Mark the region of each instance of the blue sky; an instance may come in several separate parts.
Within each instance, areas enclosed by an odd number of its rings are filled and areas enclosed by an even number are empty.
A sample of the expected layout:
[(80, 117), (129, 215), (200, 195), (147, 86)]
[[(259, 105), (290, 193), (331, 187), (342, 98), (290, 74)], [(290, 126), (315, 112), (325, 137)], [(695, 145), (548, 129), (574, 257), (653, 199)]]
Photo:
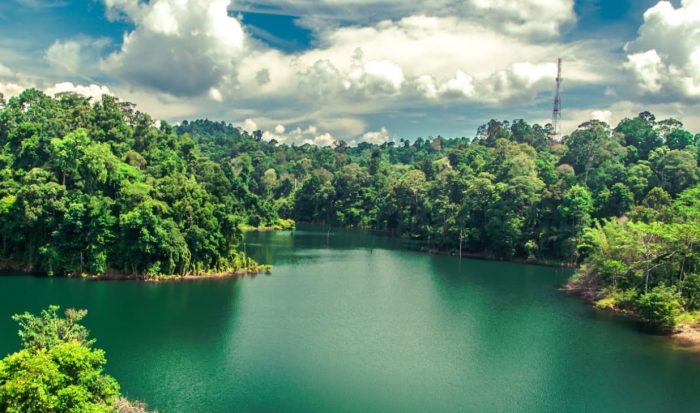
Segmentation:
[(434, 0), (430, 2), (395, 0), (5, 0), (0, 5), (0, 92), (9, 97), (26, 87), (36, 87), (51, 93), (70, 90), (89, 95), (109, 93), (135, 103), (156, 118), (173, 122), (200, 117), (229, 121), (247, 129), (263, 129), (267, 138), (283, 142), (328, 144), (339, 138), (352, 142), (435, 136), (473, 136), (477, 127), (490, 119), (524, 119), (545, 124), (550, 117), (556, 58), (564, 57), (564, 132), (593, 117), (613, 123), (645, 110), (684, 121), (689, 129), (700, 133), (700, 0), (657, 1), (639, 0)]

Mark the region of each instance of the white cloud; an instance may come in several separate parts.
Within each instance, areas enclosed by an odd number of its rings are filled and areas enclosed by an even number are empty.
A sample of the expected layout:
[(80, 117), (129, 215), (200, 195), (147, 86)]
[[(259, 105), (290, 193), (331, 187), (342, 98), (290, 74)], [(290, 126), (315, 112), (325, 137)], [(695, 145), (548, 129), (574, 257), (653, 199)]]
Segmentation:
[(694, 133), (700, 132), (700, 119), (697, 115), (700, 111), (700, 103), (690, 104), (682, 102), (642, 104), (637, 101), (627, 100), (620, 100), (611, 103), (606, 107), (572, 109), (564, 111), (564, 117), (562, 121), (562, 128), (564, 133), (567, 134), (575, 130), (577, 126), (586, 121), (592, 119), (604, 121), (614, 128), (622, 120), (626, 118), (633, 118), (643, 111), (648, 111), (654, 114), (657, 120), (672, 118), (682, 121), (686, 129)]
[(358, 139), (354, 140), (354, 143), (366, 142), (379, 145), (384, 143), (389, 140), (389, 135), (388, 131), (384, 126), (378, 131), (371, 131), (364, 134)]
[(362, 61), (362, 56), (361, 49), (357, 49), (354, 59), (353, 66), (351, 70), (343, 84), (345, 88), (357, 93), (366, 93), (372, 96), (379, 94), (393, 94), (399, 92), (404, 81), (403, 69), (399, 66), (389, 60), (372, 60), (365, 62)]
[(662, 87), (661, 83), (662, 79), (662, 70), (664, 70), (662, 60), (656, 50), (649, 50), (649, 51), (632, 54), (627, 56), (628, 61), (623, 66), (633, 72), (640, 88), (646, 92), (659, 92)]
[(410, 15), (451, 16), (483, 22), (483, 24), (513, 35), (522, 36), (548, 37), (558, 34), (561, 26), (575, 21), (574, 0), (524, 0), (520, 1), (504, 0), (436, 0), (419, 2), (414, 0), (237, 0), (235, 8), (252, 11), (263, 11), (278, 10), (283, 14), (301, 16), (301, 23), (316, 29), (337, 26), (339, 21), (351, 21), (366, 25), (376, 22), (376, 19), (399, 19)]
[(596, 120), (598, 120), (606, 123), (610, 125), (613, 114), (610, 110), (595, 110), (591, 112), (591, 119)]
[(92, 74), (96, 71), (99, 60), (100, 53), (111, 41), (107, 38), (95, 38), (84, 36), (65, 40), (56, 40), (44, 53), (44, 57), (49, 63), (55, 71), (63, 75), (76, 76), (89, 79), (88, 76)]
[(6, 83), (0, 82), (0, 92), (4, 97), (6, 99), (10, 97), (16, 96), (20, 94), (27, 87), (14, 83)]
[(627, 54), (627, 62), (624, 67), (632, 73), (641, 93), (661, 101), (682, 99), (700, 101), (700, 0), (683, 0), (680, 7), (676, 8), (668, 1), (661, 1), (644, 13), (644, 22), (640, 28), (636, 39), (626, 44), (624, 49)]
[(484, 12), (489, 16), (497, 16), (505, 22), (504, 28), (507, 32), (518, 35), (528, 35), (551, 36), (558, 34), (560, 26), (575, 20), (573, 0), (558, 1), (546, 0), (529, 0), (523, 1), (501, 0), (471, 0), (470, 2), (480, 11)]
[(290, 131), (285, 133), (285, 128), (281, 125), (277, 125), (275, 132), (267, 131), (263, 132), (263, 139), (267, 141), (274, 140), (280, 144), (291, 145), (300, 145), (309, 144), (319, 146), (332, 146), (337, 140), (334, 136), (327, 132), (320, 134), (316, 126), (309, 126), (305, 129), (298, 127)]
[(546, 90), (552, 90), (557, 71), (556, 63), (548, 63), (534, 64), (526, 62), (519, 62), (513, 64), (507, 68), (495, 73), (484, 83), (479, 91), (479, 95), (486, 101), (490, 101), (494, 103), (503, 101), (524, 100), (530, 99), (538, 92)]
[[(445, 103), (499, 105), (505, 102), (531, 103), (537, 94), (553, 86), (553, 61), (562, 54), (567, 62), (567, 82), (574, 84), (597, 84), (606, 76), (604, 53), (593, 53), (590, 41), (567, 44), (553, 40), (561, 26), (575, 21), (572, 0), (526, 0), (516, 7), (510, 1), (442, 0), (421, 3), (407, 0), (276, 0), (269, 5), (281, 8), (304, 10), (306, 15), (321, 16), (326, 11), (335, 16), (342, 10), (349, 10), (342, 19), (353, 24), (314, 26), (314, 41), (308, 50), (292, 53), (275, 50), (249, 37), (239, 18), (231, 16), (227, 8), (244, 9), (252, 4), (242, 0), (104, 0), (110, 18), (126, 20), (135, 26), (125, 36), (120, 48), (101, 61), (102, 72), (123, 82), (109, 85), (124, 99), (133, 101), (156, 117), (172, 121), (199, 116), (255, 120), (263, 130), (274, 130), (275, 125), (315, 125), (334, 136), (360, 136), (368, 130), (368, 117), (407, 107), (421, 107), (428, 113)], [(266, 0), (256, 4), (266, 6)]]
[(90, 98), (99, 99), (104, 95), (113, 95), (111, 91), (105, 86), (103, 86), (92, 84), (86, 86), (82, 85), (75, 85), (70, 82), (62, 82), (55, 85), (44, 90), (45, 93), (50, 96), (54, 96), (61, 93), (75, 93)]
[(216, 88), (215, 89), (214, 87), (209, 90), (209, 97), (213, 100), (217, 102), (222, 102), (223, 100), (223, 96), (221, 92)]
[(435, 79), (430, 75), (420, 75), (414, 82), (416, 88), (420, 94), (429, 99), (437, 99), (439, 95), (438, 92), (438, 88), (435, 82)]
[(134, 23), (135, 29), (125, 35), (120, 50), (110, 55), (102, 64), (104, 70), (131, 84), (150, 88), (173, 95), (189, 97), (202, 95), (226, 82), (231, 82), (235, 75), (236, 64), (245, 47), (246, 36), (238, 19), (227, 14), (228, 0), (157, 0), (146, 3), (136, 0), (105, 0), (106, 5), (113, 18), (120, 15)]
[[(138, 0), (104, 0), (113, 18), (122, 17), (134, 23), (134, 30), (126, 34), (121, 49), (103, 61), (103, 69), (136, 86), (144, 86), (176, 96), (191, 97), (207, 94), (215, 102), (226, 102), (234, 97), (239, 102), (253, 101), (264, 97), (284, 101), (296, 98), (299, 111), (321, 114), (332, 111), (334, 106), (344, 108), (360, 99), (372, 99), (372, 110), (392, 105), (393, 100), (411, 93), (433, 99), (448, 97), (491, 102), (536, 93), (542, 77), (518, 71), (523, 67), (538, 69), (561, 53), (570, 55), (569, 74), (571, 81), (591, 81), (590, 60), (582, 58), (581, 47), (529, 41), (525, 34), (556, 34), (561, 24), (575, 20), (572, 0), (530, 0), (516, 7), (509, 1), (462, 0), (420, 4), (415, 2), (370, 0), (362, 1), (326, 0), (320, 5), (337, 11), (339, 7), (388, 6), (401, 15), (394, 20), (384, 20), (369, 24), (318, 29), (315, 49), (291, 55), (266, 48), (248, 39), (240, 22), (225, 11), (231, 5), (229, 0), (155, 0), (148, 3)], [(287, 1), (286, 7), (312, 7), (304, 2)], [(506, 24), (491, 25), (492, 18)], [(236, 8), (246, 3), (237, 2)], [(493, 92), (498, 96), (485, 96)]]
[[(279, 144), (288, 145), (302, 145), (307, 144), (319, 146), (333, 146), (339, 139), (333, 134), (327, 131), (321, 132), (316, 125), (310, 125), (306, 127), (295, 127), (289, 130), (283, 125), (277, 124), (272, 131), (268, 130), (264, 131), (262, 138), (266, 141), (275, 141)], [(387, 129), (383, 127), (377, 131), (369, 131), (352, 138), (344, 140), (351, 145), (356, 145), (362, 142), (367, 142), (377, 144), (381, 144), (389, 140), (389, 133)], [(246, 119), (243, 124), (242, 129), (251, 132), (259, 127), (253, 120)]]
[(247, 132), (250, 133), (257, 131), (258, 129), (257, 123), (251, 119), (245, 119), (244, 123), (243, 121), (242, 129)]
[(455, 77), (447, 81), (441, 88), (442, 93), (447, 95), (456, 94), (460, 96), (467, 97), (473, 96), (475, 89), (474, 80), (471, 76), (460, 70), (458, 70), (455, 75)]
[(54, 96), (61, 93), (75, 93), (85, 97), (98, 99), (105, 95), (114, 95), (107, 87), (93, 84), (86, 85), (74, 84), (70, 82), (65, 82), (57, 83), (51, 86), (46, 87), (42, 87), (34, 83), (24, 83), (4, 82), (0, 81), (0, 92), (6, 98), (17, 96), (23, 91), (30, 88), (36, 88), (40, 89), (49, 96)]
[[(106, 81), (111, 91), (157, 118), (173, 121), (196, 117), (247, 120), (244, 126), (251, 131), (260, 129), (289, 143), (317, 142), (329, 144), (338, 136), (351, 142), (388, 140), (385, 125), (408, 136), (443, 133), (441, 119), (450, 120), (447, 131), (463, 133), (481, 120), (470, 118), (472, 108), (493, 108), (491, 117), (515, 106), (518, 117), (537, 112), (532, 104), (537, 96), (553, 91), (556, 57), (564, 57), (567, 88), (603, 88), (614, 75), (621, 73), (620, 44), (608, 41), (566, 41), (557, 36), (564, 27), (576, 21), (572, 0), (435, 0), (429, 3), (406, 0), (104, 0), (109, 17), (126, 21), (131, 27), (116, 50), (102, 59), (92, 53), (99, 48), (80, 38), (61, 39), (46, 50), (45, 57), (53, 66), (51, 81), (33, 82), (44, 89), (59, 80), (91, 84)], [(255, 32), (242, 25), (246, 22), (226, 9), (245, 10), (259, 7), (303, 15), (301, 23), (313, 28), (313, 41), (306, 50), (290, 53), (272, 48), (248, 35)], [(8, 84), (26, 84), (15, 79), (3, 79), (0, 66), (0, 80)], [(689, 62), (700, 65), (700, 52), (690, 55)], [(97, 63), (101, 73), (92, 74), (90, 63)], [(629, 49), (629, 56), (648, 51)], [(68, 76), (71, 70), (88, 76)], [(658, 53), (663, 65), (667, 55)], [(618, 59), (609, 58), (617, 49)]]
[(79, 68), (81, 60), (81, 45), (76, 41), (70, 41), (62, 42), (57, 40), (45, 51), (45, 58), (52, 66), (67, 70), (71, 72), (76, 72)]
[[(371, 26), (352, 26), (326, 30), (320, 33), (319, 47), (296, 56), (294, 60), (296, 66), (308, 67), (305, 76), (310, 77), (309, 86), (322, 90), (324, 95), (337, 89), (336, 79), (350, 75), (351, 79), (359, 78), (368, 71), (358, 64), (357, 49), (361, 51), (360, 58), (365, 62), (383, 62), (381, 66), (375, 63), (373, 72), (382, 80), (382, 92), (409, 91), (404, 86), (412, 84), (411, 90), (417, 90), (421, 96), (431, 99), (460, 97), (477, 101), (494, 102), (520, 97), (530, 97), (542, 89), (542, 81), (546, 80), (550, 87), (556, 74), (556, 57), (563, 56), (566, 62), (567, 82), (571, 84), (599, 84), (614, 70), (606, 70), (615, 63), (605, 57), (607, 48), (600, 51), (601, 44), (579, 43), (568, 44), (531, 42), (521, 36), (514, 36), (502, 33), (477, 21), (448, 17), (417, 15), (393, 21), (385, 20)], [(354, 83), (345, 79), (346, 86)]]

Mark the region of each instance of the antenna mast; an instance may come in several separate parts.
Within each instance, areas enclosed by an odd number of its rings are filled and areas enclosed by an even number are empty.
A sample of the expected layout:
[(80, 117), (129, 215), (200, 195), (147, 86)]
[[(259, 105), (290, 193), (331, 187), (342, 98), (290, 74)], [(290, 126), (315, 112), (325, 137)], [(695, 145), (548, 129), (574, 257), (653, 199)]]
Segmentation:
[(552, 138), (553, 142), (560, 142), (562, 137), (561, 124), (561, 86), (563, 81), (562, 74), (562, 60), (560, 57), (558, 60), (558, 68), (556, 82), (556, 92), (554, 100), (553, 112), (552, 117), (552, 127), (553, 125)]

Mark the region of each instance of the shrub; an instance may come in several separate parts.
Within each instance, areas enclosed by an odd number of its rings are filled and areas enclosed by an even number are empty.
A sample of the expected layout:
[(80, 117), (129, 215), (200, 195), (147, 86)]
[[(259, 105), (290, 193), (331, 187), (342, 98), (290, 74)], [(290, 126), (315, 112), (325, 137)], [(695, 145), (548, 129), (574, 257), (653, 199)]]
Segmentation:
[(84, 310), (66, 310), (64, 318), (58, 315), (59, 306), (51, 306), (37, 316), (27, 313), (12, 317), (20, 326), (21, 350), (0, 360), (0, 412), (7, 413), (114, 413), (137, 413), (146, 411), (144, 405), (131, 403), (120, 397), (118, 382), (103, 372), (106, 361), (104, 350), (92, 348), (94, 341), (89, 339), (89, 331), (78, 323), (88, 312)]
[(648, 321), (657, 327), (662, 331), (667, 332), (672, 331), (676, 325), (676, 319), (682, 312), (681, 298), (679, 293), (672, 287), (668, 287), (663, 284), (660, 284), (647, 293), (639, 296), (637, 303), (641, 317)]

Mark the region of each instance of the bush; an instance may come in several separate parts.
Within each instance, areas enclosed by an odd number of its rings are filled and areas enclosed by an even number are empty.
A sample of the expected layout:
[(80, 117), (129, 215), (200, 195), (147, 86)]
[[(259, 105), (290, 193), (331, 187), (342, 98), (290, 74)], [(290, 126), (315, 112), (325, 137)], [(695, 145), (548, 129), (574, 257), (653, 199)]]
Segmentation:
[(78, 323), (85, 317), (88, 311), (68, 309), (65, 312), (65, 318), (58, 316), (59, 306), (49, 306), (49, 308), (41, 312), (40, 316), (35, 316), (29, 313), (20, 314), (13, 316), (13, 320), (17, 321), (20, 326), (19, 336), (20, 336), (23, 348), (35, 351), (41, 349), (49, 349), (62, 343), (75, 341), (89, 347), (94, 343), (94, 340), (88, 340), (89, 331), (84, 327)]
[(682, 283), (682, 292), (684, 297), (686, 301), (686, 307), (690, 310), (696, 310), (700, 309), (700, 275), (696, 274), (691, 274), (686, 276)]
[(596, 307), (602, 309), (627, 311), (633, 309), (637, 297), (638, 291), (635, 289), (625, 289), (627, 290), (611, 287), (602, 290), (601, 292), (602, 298), (596, 302)]
[(0, 362), (0, 411), (11, 413), (70, 412), (113, 412), (112, 404), (119, 393), (119, 386), (114, 378), (101, 374), (106, 361), (103, 351), (86, 347), (76, 341), (56, 345), (49, 349), (40, 349), (36, 351), (24, 349), (9, 356)]
[(146, 412), (145, 407), (140, 404), (132, 404), (119, 397), (119, 385), (115, 379), (103, 373), (106, 360), (104, 351), (92, 347), (94, 340), (88, 340), (89, 330), (77, 323), (88, 313), (83, 310), (66, 310), (65, 318), (58, 315), (59, 306), (51, 306), (38, 316), (26, 313), (12, 317), (20, 326), (21, 350), (0, 360), (0, 413), (64, 413), (83, 412), (87, 413)]
[(290, 230), (295, 228), (295, 221), (291, 219), (278, 218), (276, 226), (281, 230)]
[(670, 332), (675, 328), (677, 320), (676, 319), (682, 312), (681, 298), (679, 293), (672, 287), (668, 287), (663, 284), (660, 284), (649, 292), (640, 296), (637, 300), (640, 316), (654, 325), (664, 332)]

